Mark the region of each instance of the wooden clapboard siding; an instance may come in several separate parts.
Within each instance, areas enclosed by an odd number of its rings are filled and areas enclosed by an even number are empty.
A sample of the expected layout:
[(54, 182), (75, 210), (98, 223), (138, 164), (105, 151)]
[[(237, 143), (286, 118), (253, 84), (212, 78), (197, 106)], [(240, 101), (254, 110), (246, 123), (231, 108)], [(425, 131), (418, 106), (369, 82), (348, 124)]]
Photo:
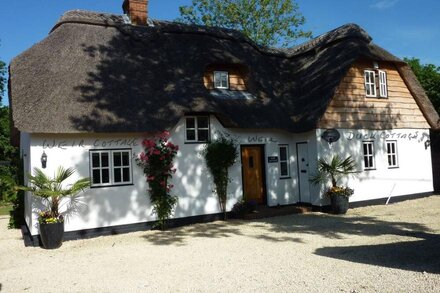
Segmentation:
[(388, 98), (376, 98), (366, 97), (364, 82), (364, 69), (372, 69), (373, 65), (373, 61), (361, 60), (355, 63), (348, 71), (336, 90), (333, 98), (318, 125), (319, 128), (346, 128), (351, 129), (355, 128), (374, 129), (405, 128), (430, 128), (423, 114), (396, 68), (391, 62), (379, 62), (379, 69), (387, 72)]
[(246, 90), (247, 69), (243, 65), (237, 64), (212, 64), (207, 67), (204, 74), (203, 80), (204, 84), (207, 89), (214, 89), (214, 71), (227, 71), (229, 75), (229, 86), (230, 90), (237, 90), (242, 91)]

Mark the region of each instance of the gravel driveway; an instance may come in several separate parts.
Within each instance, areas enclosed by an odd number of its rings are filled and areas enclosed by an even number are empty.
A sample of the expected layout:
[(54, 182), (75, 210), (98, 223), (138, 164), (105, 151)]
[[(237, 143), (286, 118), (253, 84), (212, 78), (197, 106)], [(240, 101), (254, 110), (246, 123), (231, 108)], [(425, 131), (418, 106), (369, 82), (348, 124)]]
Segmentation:
[(252, 221), (232, 221), (193, 225), (164, 232), (156, 231), (141, 232), (83, 240), (65, 242), (60, 249), (51, 251), (38, 248), (24, 248), (19, 230), (6, 230), (7, 218), (0, 219), (0, 280), (1, 292), (224, 292), (440, 292), (440, 195), (427, 198), (389, 205), (352, 209), (344, 217), (318, 213), (288, 216)]

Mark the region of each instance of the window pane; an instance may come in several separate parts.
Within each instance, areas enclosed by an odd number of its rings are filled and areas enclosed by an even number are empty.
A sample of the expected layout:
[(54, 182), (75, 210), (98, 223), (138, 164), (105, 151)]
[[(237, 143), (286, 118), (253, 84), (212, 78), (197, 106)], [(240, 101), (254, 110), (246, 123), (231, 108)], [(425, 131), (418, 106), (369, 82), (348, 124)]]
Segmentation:
[(110, 181), (109, 169), (102, 169), (102, 183), (109, 183)]
[(198, 141), (208, 141), (209, 136), (208, 132), (209, 134), (208, 130), (198, 130)]
[(367, 144), (364, 144), (363, 147), (363, 151), (364, 155), (367, 155), (368, 153), (367, 148)]
[(281, 169), (281, 176), (287, 176), (288, 174), (288, 166), (287, 162), (282, 162), (280, 163)]
[(109, 154), (107, 153), (101, 153), (101, 166), (104, 167), (108, 167), (109, 165)]
[(198, 128), (208, 128), (208, 118), (206, 117), (198, 117), (197, 124), (198, 124)]
[(114, 152), (113, 154), (114, 162), (114, 166), (121, 166), (122, 161), (121, 160), (121, 153), (119, 152)]
[(285, 147), (280, 147), (280, 161), (286, 161), (287, 159), (287, 148)]
[(121, 181), (121, 169), (119, 168), (115, 168), (114, 171), (114, 177), (115, 183), (120, 183)]
[(373, 157), (371, 156), (369, 157), (368, 158), (368, 167), (373, 167)]
[(195, 118), (186, 118), (186, 127), (189, 128), (195, 128)]
[(93, 153), (92, 156), (92, 167), (98, 167), (100, 166), (99, 157), (99, 153)]
[(369, 167), (368, 162), (368, 157), (364, 157), (364, 167), (367, 168)]
[(221, 86), (225, 88), (228, 87), (228, 75), (225, 73), (224, 72), (221, 76)]
[(190, 141), (194, 141), (196, 139), (195, 134), (195, 130), (187, 130), (187, 140)]
[(128, 168), (123, 168), (123, 182), (130, 182), (130, 169)]
[(93, 184), (97, 184), (101, 183), (100, 180), (100, 170), (93, 170), (92, 174), (93, 180), (92, 179)]
[(125, 166), (129, 166), (129, 152), (123, 152), (122, 155), (122, 165)]

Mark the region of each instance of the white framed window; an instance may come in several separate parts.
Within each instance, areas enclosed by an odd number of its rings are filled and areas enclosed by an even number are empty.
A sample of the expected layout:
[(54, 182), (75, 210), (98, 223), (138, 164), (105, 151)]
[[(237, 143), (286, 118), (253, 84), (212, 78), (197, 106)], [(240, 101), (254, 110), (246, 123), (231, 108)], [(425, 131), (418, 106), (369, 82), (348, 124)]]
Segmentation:
[(387, 79), (386, 72), (381, 70), (378, 70), (379, 82), (379, 96), (383, 98), (387, 98)]
[(229, 75), (227, 71), (214, 71), (214, 88), (221, 89), (229, 89)]
[(89, 154), (90, 156), (91, 182), (91, 187), (99, 187), (132, 184), (131, 149), (122, 149), (118, 150), (90, 150)]
[(185, 118), (186, 134), (186, 142), (208, 142), (210, 138), (210, 125), (208, 116), (194, 116)]
[(375, 97), (386, 98), (388, 97), (387, 86), (387, 75), (385, 71), (376, 69), (374, 70), (365, 70), (364, 73), (365, 88), (366, 96), (369, 97)]
[(370, 170), (375, 168), (374, 148), (374, 144), (373, 141), (364, 141), (362, 144), (363, 150), (363, 154), (364, 170)]
[(376, 88), (375, 75), (375, 71), (369, 70), (365, 70), (364, 73), (365, 84), (366, 96), (369, 97), (376, 97)]
[(279, 145), (279, 159), (280, 177), (282, 178), (286, 178), (290, 176), (290, 171), (289, 156), (289, 152), (288, 145)]
[(397, 147), (397, 141), (386, 141), (386, 147), (387, 155), (388, 167), (391, 168), (398, 168), (398, 164)]

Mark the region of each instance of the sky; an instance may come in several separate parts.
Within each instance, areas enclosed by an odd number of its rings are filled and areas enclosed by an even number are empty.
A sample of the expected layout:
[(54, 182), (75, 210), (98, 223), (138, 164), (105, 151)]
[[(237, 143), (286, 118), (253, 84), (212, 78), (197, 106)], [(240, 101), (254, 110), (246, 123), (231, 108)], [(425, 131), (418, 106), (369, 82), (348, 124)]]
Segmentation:
[[(300, 12), (306, 17), (306, 23), (303, 29), (312, 31), (314, 37), (347, 23), (356, 23), (367, 31), (375, 43), (401, 58), (406, 57), (414, 57), (420, 59), (422, 63), (430, 63), (440, 66), (440, 0), (297, 0)], [(45, 38), (50, 30), (65, 11), (79, 9), (117, 14), (122, 14), (122, 0), (19, 0), (9, 1), (3, 0), (0, 6), (0, 59), (8, 64), (10, 60), (36, 43)], [(191, 4), (191, 0), (149, 0), (149, 17), (157, 19), (172, 20), (179, 16), (179, 6)], [(3, 98), (3, 103), (7, 105), (7, 98)]]

